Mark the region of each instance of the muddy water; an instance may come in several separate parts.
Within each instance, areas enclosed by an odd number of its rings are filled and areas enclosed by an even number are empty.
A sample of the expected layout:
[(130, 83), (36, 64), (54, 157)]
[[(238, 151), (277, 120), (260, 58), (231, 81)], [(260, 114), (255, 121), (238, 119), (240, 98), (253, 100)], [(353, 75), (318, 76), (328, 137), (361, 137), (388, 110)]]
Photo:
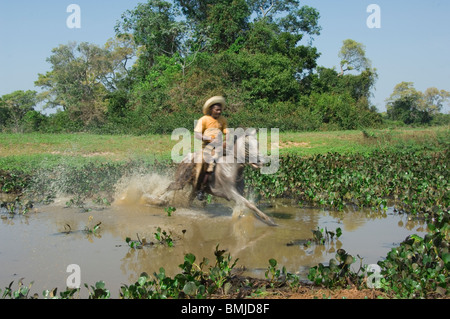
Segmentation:
[[(66, 199), (62, 198), (51, 205), (36, 207), (25, 216), (8, 214), (3, 211), (0, 226), (0, 285), (2, 289), (12, 282), (24, 278), (24, 283), (34, 282), (31, 290), (41, 295), (43, 290), (58, 287), (60, 291), (65, 289), (68, 276), (67, 265), (74, 264), (80, 265), (82, 290), (86, 292), (84, 283), (91, 285), (100, 280), (104, 280), (113, 297), (118, 297), (120, 285), (134, 283), (141, 272), (153, 273), (163, 266), (167, 275), (172, 276), (179, 272), (178, 265), (182, 263), (185, 254), (192, 253), (200, 260), (204, 257), (214, 260), (214, 249), (218, 243), (220, 249), (225, 249), (235, 258), (239, 258), (238, 266), (246, 266), (246, 274), (263, 278), (270, 258), (274, 258), (291, 273), (296, 273), (306, 278), (308, 268), (333, 258), (337, 249), (343, 248), (352, 255), (360, 254), (365, 264), (375, 263), (386, 255), (389, 250), (413, 233), (424, 235), (424, 225), (416, 221), (409, 221), (407, 216), (395, 214), (391, 208), (384, 214), (367, 211), (349, 211), (334, 213), (322, 210), (303, 208), (281, 201), (271, 205), (260, 205), (263, 211), (273, 217), (279, 227), (269, 227), (258, 220), (247, 209), (233, 208), (227, 202), (218, 202), (186, 208), (179, 207), (169, 217), (165, 209), (145, 206), (140, 200), (142, 193), (128, 192), (107, 209), (91, 207), (88, 211), (78, 208), (64, 208)], [(142, 249), (131, 249), (125, 241), (127, 237), (155, 242), (154, 234), (158, 227), (170, 234), (174, 242), (173, 248), (162, 245), (147, 246)], [(320, 227), (333, 231), (340, 226), (343, 236), (324, 245), (311, 245), (306, 247), (301, 243), (312, 237), (312, 231)], [(92, 228), (101, 221), (100, 229), (94, 234), (86, 232), (86, 228)]]

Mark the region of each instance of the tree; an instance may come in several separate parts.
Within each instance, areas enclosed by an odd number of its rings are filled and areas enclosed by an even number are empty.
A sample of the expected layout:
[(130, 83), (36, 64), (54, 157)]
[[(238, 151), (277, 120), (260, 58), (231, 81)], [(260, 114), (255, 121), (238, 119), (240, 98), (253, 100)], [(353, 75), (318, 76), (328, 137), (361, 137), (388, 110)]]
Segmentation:
[(183, 38), (179, 46), (178, 52), (175, 55), (175, 59), (177, 64), (181, 67), (183, 79), (185, 77), (187, 69), (195, 62), (197, 57), (199, 53), (204, 51), (211, 46), (211, 40), (205, 35), (198, 35), (194, 27), (190, 24), (186, 24), (183, 28)]
[(249, 29), (245, 36), (245, 44), (242, 46), (251, 53), (264, 53), (270, 55), (280, 54), (287, 57), (291, 62), (290, 68), (293, 70), (292, 75), (296, 80), (303, 83), (317, 65), (317, 60), (320, 55), (315, 48), (310, 45), (300, 45), (305, 35), (311, 36), (320, 34), (321, 29), (318, 23), (320, 16), (319, 12), (313, 8), (307, 6), (299, 7), (298, 1), (289, 0), (279, 1), (248, 1), (253, 11), (252, 14), (256, 16), (255, 20), (249, 25)]
[(291, 10), (286, 14), (278, 19), (278, 23), (284, 32), (288, 32), (292, 34), (301, 34), (305, 33), (311, 36), (320, 35), (321, 28), (318, 23), (320, 16), (319, 12), (315, 9), (311, 7), (307, 6), (303, 6), (299, 9)]
[[(299, 12), (314, 11), (314, 15), (317, 15), (318, 19), (318, 12), (314, 9), (307, 6), (300, 7), (300, 1), (296, 0), (247, 0), (248, 5), (252, 12), (252, 14), (256, 16), (256, 20), (267, 19), (265, 18), (274, 19), (274, 16), (283, 16), (285, 17), (290, 14), (299, 16), (298, 15)], [(309, 23), (305, 23), (304, 26), (308, 24), (307, 28), (313, 29), (318, 27), (317, 19), (313, 19), (316, 21), (310, 20), (309, 19)], [(320, 29), (316, 31), (320, 31)]]
[(0, 128), (5, 127), (9, 121), (10, 117), (10, 112), (9, 110), (2, 99), (2, 97), (0, 97)]
[(412, 82), (401, 82), (395, 86), (394, 91), (386, 101), (387, 114), (389, 119), (398, 121), (402, 121), (407, 124), (416, 123), (420, 122), (419, 106), (421, 97), (422, 97), (421, 92), (417, 91), (414, 87)]
[(204, 38), (208, 39), (210, 51), (216, 53), (228, 49), (248, 28), (248, 21), (251, 14), (249, 7), (246, 0), (176, 0), (177, 5), (186, 19), (186, 23), (194, 27), (199, 38)]
[[(13, 92), (9, 94), (3, 95), (0, 100), (0, 108), (3, 108), (4, 110), (0, 112), (9, 115), (9, 119), (12, 126), (13, 131), (17, 132), (21, 131), (21, 124), (22, 120), (28, 112), (33, 111), (35, 106), (38, 102), (37, 92), (31, 90), (25, 91), (19, 90)], [(4, 121), (3, 125), (8, 124), (8, 121)]]
[(104, 74), (104, 84), (111, 92), (121, 88), (119, 87), (123, 82), (127, 82), (126, 78), (131, 76), (131, 67), (127, 64), (137, 56), (138, 48), (131, 34), (121, 34), (107, 41), (104, 47), (107, 52), (107, 57), (111, 73)]
[(343, 40), (343, 45), (339, 53), (339, 57), (341, 60), (340, 64), (341, 70), (341, 76), (347, 71), (354, 70), (359, 71), (371, 68), (371, 62), (366, 56), (365, 47), (364, 45), (351, 39)]
[(192, 23), (198, 28), (202, 23), (208, 19), (209, 8), (213, 6), (216, 2), (216, 0), (175, 0), (175, 1), (181, 9), (182, 12), (186, 17), (189, 22)]
[(186, 23), (178, 19), (179, 14), (172, 4), (168, 2), (159, 0), (150, 0), (144, 4), (140, 3), (135, 9), (126, 11), (122, 16), (122, 20), (116, 24), (115, 29), (116, 35), (131, 34), (137, 46), (141, 47), (137, 68), (135, 71), (138, 78), (143, 79), (147, 75), (149, 70), (156, 62), (157, 57), (162, 55), (172, 57), (178, 50), (181, 39), (183, 35), (182, 32)]
[(442, 109), (444, 105), (449, 103), (450, 99), (450, 92), (443, 90), (439, 90), (434, 87), (430, 87), (432, 88), (427, 88), (423, 94), (423, 104), (422, 109), (426, 112), (433, 116), (439, 113)]
[[(123, 15), (116, 28), (117, 35), (125, 32), (130, 33), (141, 51), (136, 68), (130, 73), (134, 77), (129, 94), (113, 94), (108, 112), (123, 123), (132, 123), (140, 133), (153, 132), (160, 133), (190, 122), (200, 111), (192, 105), (200, 105), (210, 95), (223, 95), (227, 97), (230, 123), (250, 123), (255, 120), (261, 125), (281, 125), (288, 130), (303, 127), (316, 127), (320, 119), (328, 121), (326, 128), (351, 128), (374, 124), (376, 110), (368, 104), (377, 75), (376, 70), (370, 68), (370, 62), (365, 56), (365, 47), (352, 40), (345, 41), (342, 50), (342, 74), (333, 71), (314, 74), (320, 54), (311, 44), (312, 37), (320, 34), (319, 12), (312, 7), (302, 6), (298, 0), (174, 0), (175, 6), (163, 1), (150, 0)], [(315, 125), (299, 124), (308, 115)], [(291, 115), (289, 123), (285, 125), (277, 120)], [(343, 74), (350, 69), (359, 70), (361, 74)], [(314, 90), (318, 90), (319, 95), (309, 99)], [(312, 105), (317, 101), (322, 102), (316, 109)], [(255, 109), (261, 115), (257, 120), (254, 114)], [(120, 106), (124, 103), (128, 106), (126, 110)]]
[[(251, 30), (254, 27), (260, 31), (268, 26), (271, 33), (276, 37), (282, 33), (286, 33), (295, 36), (295, 45), (301, 40), (304, 34), (313, 35), (319, 35), (321, 29), (318, 23), (320, 15), (316, 9), (306, 6), (301, 6), (298, 0), (273, 0), (269, 1), (259, 0), (176, 0), (176, 2), (181, 9), (181, 11), (186, 17), (187, 21), (195, 26), (199, 34), (205, 34), (211, 41), (211, 50), (216, 53), (227, 49), (237, 41), (241, 41), (244, 38), (251, 38), (258, 33)], [(263, 45), (267, 43), (258, 43), (258, 45)]]
[(315, 92), (330, 93), (340, 94), (345, 93), (349, 93), (355, 101), (365, 101), (367, 107), (372, 94), (371, 92), (375, 84), (375, 82), (378, 76), (375, 69), (367, 69), (363, 71), (359, 75), (347, 74), (341, 75), (334, 69), (322, 67), (318, 67), (317, 71), (314, 75), (311, 87), (311, 90)]
[(216, 2), (213, 6), (210, 6), (207, 14), (207, 18), (203, 24), (204, 32), (207, 38), (210, 39), (210, 47), (211, 51), (217, 53), (228, 49), (239, 37), (245, 33), (248, 28), (248, 21), (250, 14), (248, 6), (245, 0), (221, 0)]
[(443, 105), (449, 101), (450, 97), (450, 92), (443, 90), (439, 90), (436, 88), (429, 88), (423, 93), (415, 89), (412, 82), (401, 82), (395, 86), (394, 90), (390, 97), (386, 100), (387, 104), (387, 114), (389, 119), (402, 121), (407, 124), (411, 124), (415, 123), (420, 124), (424, 124), (429, 123), (436, 114), (442, 109)]
[(79, 44), (74, 42), (54, 48), (51, 55), (47, 60), (51, 65), (51, 70), (45, 74), (39, 74), (35, 85), (44, 89), (40, 96), (46, 103), (45, 108), (56, 108), (60, 107), (67, 112), (72, 120), (80, 120), (86, 125), (96, 122), (101, 123), (104, 118), (107, 103), (106, 98), (109, 90), (114, 90), (118, 81), (127, 72), (126, 63), (133, 55), (133, 49), (125, 38), (119, 38), (108, 42), (105, 48), (84, 42)]

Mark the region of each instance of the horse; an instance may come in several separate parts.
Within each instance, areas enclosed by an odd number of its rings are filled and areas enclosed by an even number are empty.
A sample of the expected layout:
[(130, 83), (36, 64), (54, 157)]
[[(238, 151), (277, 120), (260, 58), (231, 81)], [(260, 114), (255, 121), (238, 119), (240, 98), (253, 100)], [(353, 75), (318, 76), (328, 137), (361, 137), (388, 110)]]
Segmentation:
[[(247, 164), (257, 169), (262, 167), (268, 160), (259, 153), (255, 130), (242, 130), (236, 129), (234, 135), (234, 143), (224, 152), (216, 158), (215, 170), (210, 176), (206, 186), (204, 192), (236, 203), (247, 207), (263, 222), (270, 226), (277, 226), (274, 221), (243, 196), (244, 190), (244, 171)], [(189, 195), (189, 203), (192, 203), (198, 190), (199, 190), (205, 175), (208, 164), (202, 160), (202, 152), (198, 151), (186, 155), (178, 166), (175, 173), (175, 180), (168, 186), (167, 191), (178, 191), (184, 189), (186, 185), (193, 186)]]

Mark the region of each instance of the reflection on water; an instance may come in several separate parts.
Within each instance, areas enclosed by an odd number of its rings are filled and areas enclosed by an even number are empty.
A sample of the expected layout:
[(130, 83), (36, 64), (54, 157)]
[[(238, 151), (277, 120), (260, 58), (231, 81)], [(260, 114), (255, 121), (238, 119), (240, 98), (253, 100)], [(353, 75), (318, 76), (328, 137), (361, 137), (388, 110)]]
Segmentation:
[[(220, 244), (220, 249), (227, 249), (233, 258), (239, 258), (237, 266), (245, 266), (247, 275), (263, 277), (270, 258), (275, 259), (290, 272), (299, 274), (306, 278), (307, 269), (321, 262), (328, 262), (339, 248), (344, 248), (348, 253), (361, 256), (365, 264), (375, 263), (386, 255), (390, 248), (401, 243), (409, 234), (416, 233), (423, 236), (426, 227), (421, 222), (409, 220), (407, 216), (395, 214), (391, 208), (384, 213), (367, 210), (351, 210), (337, 212), (297, 207), (288, 202), (278, 201), (274, 204), (261, 206), (264, 212), (272, 216), (279, 227), (270, 227), (259, 221), (247, 209), (232, 208), (222, 203), (209, 204), (205, 207), (179, 208), (169, 216), (163, 208), (154, 208), (119, 200), (107, 209), (93, 209), (87, 212), (74, 208), (66, 208), (57, 204), (39, 207), (24, 217), (18, 215), (12, 216), (3, 211), (0, 226), (0, 285), (5, 286), (24, 277), (24, 283), (35, 281), (31, 290), (40, 293), (45, 289), (59, 288), (64, 291), (68, 274), (66, 270), (69, 264), (78, 264), (81, 268), (81, 283), (92, 285), (97, 281), (104, 280), (113, 297), (118, 297), (119, 285), (134, 283), (141, 272), (153, 273), (161, 267), (165, 268), (167, 275), (172, 276), (180, 271), (178, 265), (182, 263), (185, 254), (192, 253), (200, 260), (206, 256), (212, 263), (216, 245)], [(155, 245), (132, 250), (125, 241), (126, 237), (145, 239), (155, 242), (154, 235), (158, 227), (169, 232), (174, 241), (174, 247)], [(303, 245), (312, 236), (312, 231), (320, 228), (335, 231), (339, 226), (342, 230), (342, 236), (324, 245)], [(101, 222), (100, 230), (96, 233), (85, 232), (99, 222)]]

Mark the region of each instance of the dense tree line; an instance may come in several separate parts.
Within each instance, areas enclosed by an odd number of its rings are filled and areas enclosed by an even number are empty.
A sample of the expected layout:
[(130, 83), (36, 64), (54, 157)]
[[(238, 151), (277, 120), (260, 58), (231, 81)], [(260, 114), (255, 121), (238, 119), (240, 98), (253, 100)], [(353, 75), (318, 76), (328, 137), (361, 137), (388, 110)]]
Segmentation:
[[(378, 75), (365, 54), (364, 45), (349, 39), (345, 40), (338, 55), (341, 60), (340, 70), (321, 67), (316, 63), (321, 53), (312, 45), (314, 37), (320, 36), (319, 11), (308, 6), (301, 6), (298, 0), (264, 1), (260, 0), (175, 0), (171, 3), (160, 0), (151, 0), (123, 13), (115, 28), (116, 37), (102, 46), (86, 43), (69, 43), (53, 49), (48, 61), (52, 69), (45, 74), (39, 74), (35, 84), (42, 91), (17, 91), (0, 98), (0, 128), (15, 131), (44, 131), (51, 132), (88, 130), (93, 132), (138, 134), (155, 133), (168, 133), (179, 126), (193, 129), (195, 120), (200, 117), (202, 104), (212, 95), (224, 95), (228, 103), (225, 112), (231, 127), (276, 127), (283, 130), (355, 129), (380, 125), (384, 118), (369, 101)], [(429, 123), (448, 99), (448, 92), (436, 91), (430, 90), (417, 99), (393, 95), (388, 102), (387, 119), (408, 123)], [(421, 116), (407, 115), (405, 103), (415, 103)], [(58, 112), (48, 116), (34, 110), (39, 103)]]

